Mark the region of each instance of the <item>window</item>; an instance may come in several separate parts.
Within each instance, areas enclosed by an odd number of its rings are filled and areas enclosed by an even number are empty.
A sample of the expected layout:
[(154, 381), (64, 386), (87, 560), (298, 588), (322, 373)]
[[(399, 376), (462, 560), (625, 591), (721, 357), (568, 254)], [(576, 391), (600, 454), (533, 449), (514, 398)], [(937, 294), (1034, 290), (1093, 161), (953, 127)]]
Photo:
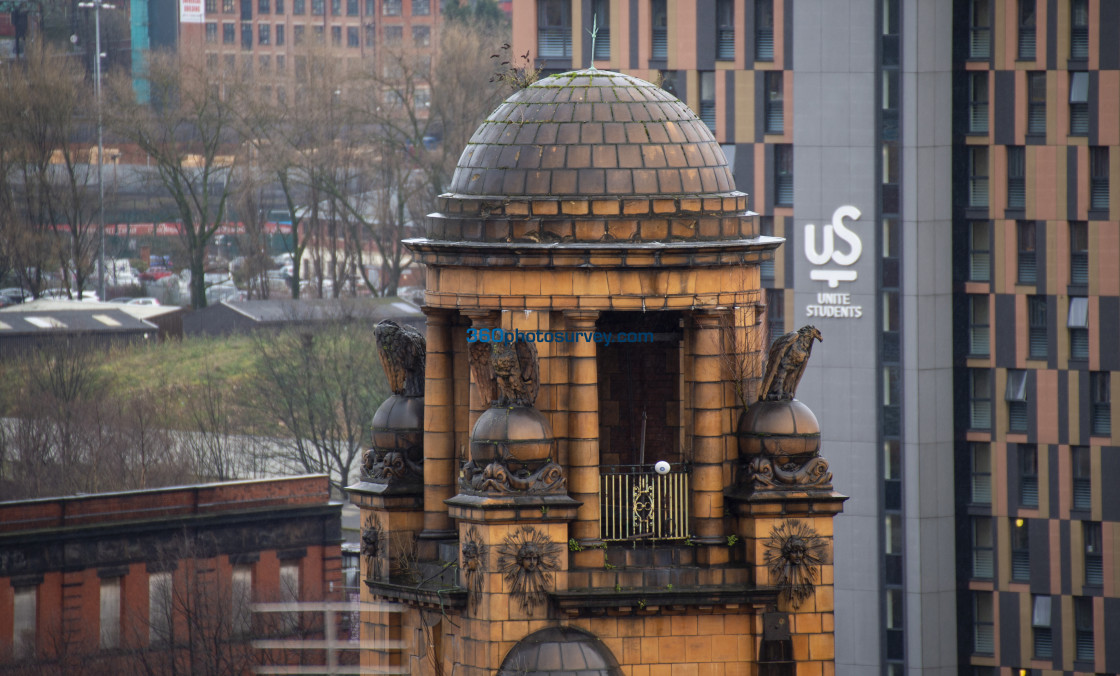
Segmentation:
[(1017, 245), (1018, 249), (1017, 264), (1017, 279), (1019, 284), (1035, 284), (1037, 280), (1036, 267), (1036, 235), (1037, 229), (1034, 221), (1017, 221)]
[(992, 493), (991, 488), (991, 458), (990, 443), (970, 443), (971, 465), (971, 503), (977, 505), (990, 505)]
[[(765, 284), (770, 283), (772, 284), (775, 278), (775, 266), (774, 259), (771, 258), (760, 263), (760, 279)], [(774, 221), (772, 216), (759, 216), (759, 229), (760, 235), (769, 237), (774, 235)]]
[(258, 0), (258, 14), (269, 14), (271, 11), (271, 0)]
[(269, 75), (271, 70), (271, 55), (260, 55), (258, 58), (258, 72), (262, 75)]
[(293, 0), (293, 8), (292, 13), (295, 15), (304, 15), (306, 11), (306, 0)]
[(430, 46), (430, 26), (413, 26), (412, 33), (413, 42), (416, 47), (423, 47), (425, 48)]
[(1017, 448), (1018, 460), (1020, 507), (1033, 508), (1038, 507), (1038, 457), (1037, 446), (1028, 444), (1019, 444)]
[(277, 24), (275, 27), (275, 43), (277, 46), (281, 46), (285, 45), (285, 24)]
[(253, 31), (251, 23), (246, 22), (241, 24), (241, 48), (244, 50), (251, 50), (253, 43)]
[(593, 21), (597, 29), (594, 46), (593, 58), (597, 60), (610, 60), (610, 4), (608, 0), (593, 0), (592, 7)]
[(412, 16), (426, 16), (430, 15), (431, 9), (430, 0), (412, 0)]
[(284, 106), (287, 102), (286, 88), (279, 84), (276, 88), (277, 103)]
[(149, 574), (149, 641), (152, 645), (171, 643), (172, 627), (171, 617), (172, 609), (172, 572), (160, 572)]
[(100, 647), (104, 649), (117, 648), (120, 644), (121, 604), (120, 605), (121, 577), (103, 578), (100, 584), (100, 613), (99, 617)]
[(715, 71), (702, 71), (699, 73), (700, 83), (700, 106), (699, 117), (708, 127), (714, 134), (716, 130), (715, 76)]
[(968, 150), (969, 156), (969, 207), (982, 208), (989, 206), (988, 176), (988, 146), (970, 146)]
[(1093, 606), (1093, 598), (1082, 596), (1073, 598), (1076, 639), (1075, 659), (1078, 661), (1091, 662), (1095, 660), (1094, 639)]
[(990, 655), (994, 654), (994, 621), (993, 592), (973, 591), (974, 626), (973, 649), (975, 654)]
[(253, 4), (251, 0), (240, 0), (240, 17), (242, 21), (248, 21), (252, 20), (253, 9), (252, 11)]
[(1046, 73), (1042, 71), (1027, 72), (1028, 100), (1028, 117), (1026, 134), (1044, 136), (1046, 132)]
[(986, 221), (969, 221), (969, 281), (986, 282), (990, 281), (990, 223)]
[(269, 45), (271, 42), (271, 25), (269, 24), (262, 23), (258, 25), (258, 44), (263, 45)]
[(331, 16), (342, 16), (342, 7), (341, 0), (331, 0)]
[(1021, 146), (1007, 146), (1006, 150), (1007, 166), (1007, 209), (1021, 209), (1025, 207), (1025, 148)]
[(1072, 509), (1087, 510), (1091, 509), (1092, 503), (1091, 461), (1090, 448), (1086, 446), (1071, 446), (1072, 497)]
[(989, 59), (991, 54), (991, 23), (990, 0), (970, 0), (970, 26), (969, 59)]
[(274, 7), (275, 14), (279, 15), (283, 15), (285, 12), (285, 7), (284, 0), (275, 0)]
[(403, 26), (386, 26), (384, 30), (385, 32), (384, 37), (386, 45), (399, 45), (403, 37)]
[(901, 442), (896, 439), (886, 439), (884, 443), (884, 469), (883, 473), (884, 485), (884, 495), (883, 499), (884, 507), (888, 510), (901, 510)]
[(234, 44), (236, 40), (236, 31), (234, 23), (223, 23), (223, 38), (222, 40), (223, 44)]
[(970, 428), (977, 430), (991, 430), (991, 372), (986, 369), (970, 369)]
[(1036, 56), (1036, 0), (1018, 0), (1018, 59), (1023, 60), (1034, 60)]
[(286, 57), (283, 55), (276, 55), (275, 61), (276, 71), (276, 75), (284, 75), (286, 71)]
[(382, 5), (382, 12), (384, 16), (400, 16), (402, 12), (402, 0), (383, 0)]
[(37, 587), (31, 586), (27, 587), (18, 587), (14, 589), (12, 653), (16, 659), (26, 659), (34, 656), (36, 647), (37, 595)]
[(667, 59), (667, 11), (666, 0), (651, 0), (651, 59)]
[(716, 60), (734, 60), (734, 44), (734, 8), (732, 0), (716, 0), (716, 34), (717, 38), (716, 55)]
[(972, 517), (972, 578), (991, 579), (994, 573), (993, 564), (993, 534), (992, 519), (988, 517)]
[(987, 71), (968, 72), (969, 88), (969, 109), (968, 134), (987, 134), (989, 129), (989, 110), (988, 75)]
[(1088, 271), (1089, 265), (1087, 223), (1083, 221), (1073, 221), (1069, 223), (1070, 237), (1070, 285), (1088, 285)]
[[(294, 603), (300, 600), (300, 579), (298, 562), (281, 562), (279, 580), (280, 585), (279, 594), (279, 601), (283, 603)], [(299, 613), (284, 613), (281, 620), (284, 628), (290, 632), (297, 629), (299, 621)]]
[(1030, 557), (1029, 520), (1018, 518), (1011, 520), (1010, 548), (1011, 552), (1011, 580), (1022, 582), (1030, 581)]
[(295, 25), (293, 31), (294, 29), (294, 45), (300, 45), (304, 43), (305, 26), (299, 25)]
[(784, 290), (780, 289), (766, 289), (766, 299), (767, 305), (766, 314), (769, 332), (770, 343), (785, 334), (784, 307)]
[(1098, 587), (1103, 585), (1103, 568), (1101, 526), (1100, 522), (1082, 522), (1084, 553), (1084, 585)]
[(765, 133), (772, 134), (784, 134), (784, 71), (764, 71), (764, 79), (766, 92), (765, 101)]
[(538, 48), (539, 56), (543, 58), (570, 58), (572, 54), (572, 36), (570, 4), (568, 0), (538, 0)]
[(430, 106), (430, 90), (426, 88), (417, 88), (413, 95), (413, 101), (414, 109), (418, 112), (424, 112), (428, 110)]
[(325, 0), (311, 0), (311, 14), (317, 16), (323, 16), (325, 13)]
[(365, 0), (365, 17), (373, 17), (376, 13), (376, 0)]
[(252, 575), (251, 565), (234, 565), (232, 574), (231, 597), (231, 627), (234, 635), (247, 635), (251, 629)]
[(216, 22), (207, 22), (205, 26), (205, 42), (209, 44), (213, 44), (217, 43), (217, 26)]
[(1090, 210), (1108, 210), (1110, 205), (1109, 184), (1110, 169), (1109, 164), (1109, 147), (1091, 147), (1089, 151), (1090, 163)]
[(793, 206), (793, 149), (791, 144), (774, 144), (775, 170), (775, 206)]
[(985, 357), (990, 355), (990, 332), (989, 295), (968, 295), (969, 305), (969, 356)]
[(347, 46), (351, 48), (357, 48), (361, 46), (360, 41), (359, 28), (355, 26), (347, 27)]
[(755, 0), (755, 61), (774, 62), (774, 17), (773, 0)]
[[(1008, 432), (1013, 433), (1027, 433), (1027, 411), (1026, 390), (1027, 370), (1012, 369), (1007, 371), (1007, 386), (1005, 397), (1008, 407)], [(1037, 499), (1037, 490), (1035, 494)]]
[(235, 13), (235, 5), (234, 0), (223, 0), (223, 13)]
[(1091, 432), (1092, 436), (1111, 436), (1110, 377), (1110, 371), (1090, 372)]
[(1032, 595), (1032, 622), (1033, 644), (1033, 656), (1037, 659), (1053, 659), (1053, 643), (1051, 629), (1051, 620), (1052, 598), (1047, 595)]
[(331, 42), (332, 46), (341, 46), (342, 40), (342, 33), (341, 26), (331, 26)]
[(367, 24), (365, 27), (365, 47), (371, 48), (375, 46), (376, 42), (376, 26), (372, 24)]
[(1069, 313), (1067, 323), (1067, 327), (1069, 331), (1070, 349), (1070, 360), (1087, 360), (1089, 356), (1088, 305), (1088, 297), (1070, 297)]
[(1087, 136), (1089, 132), (1088, 89), (1089, 78), (1087, 72), (1070, 72), (1070, 128), (1069, 135), (1074, 136)]
[(1028, 352), (1028, 359), (1047, 359), (1048, 353), (1047, 297), (1039, 295), (1033, 295), (1027, 297), (1029, 343)]
[(359, 0), (347, 0), (346, 5), (346, 16), (358, 16), (360, 7), (359, 6)]
[(205, 15), (212, 15), (217, 13), (217, 0), (205, 0)]
[(1089, 42), (1088, 31), (1089, 23), (1088, 0), (1071, 0), (1070, 9), (1070, 60), (1087, 60)]

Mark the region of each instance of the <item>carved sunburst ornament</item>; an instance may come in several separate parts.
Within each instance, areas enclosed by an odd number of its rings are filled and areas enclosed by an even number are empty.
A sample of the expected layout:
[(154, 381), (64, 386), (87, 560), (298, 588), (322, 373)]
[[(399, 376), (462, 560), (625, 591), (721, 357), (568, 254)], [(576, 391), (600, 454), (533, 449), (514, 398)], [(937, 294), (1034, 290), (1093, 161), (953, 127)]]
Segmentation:
[(380, 520), (370, 513), (365, 522), (361, 536), (360, 555), (365, 558), (367, 565), (366, 577), (370, 580), (378, 579), (378, 572), (377, 559), (384, 536)]
[(547, 535), (529, 526), (525, 526), (507, 536), (498, 549), (499, 554), (498, 567), (510, 589), (510, 593), (519, 600), (522, 609), (531, 616), (537, 605), (543, 604), (547, 597), (547, 592), (553, 587), (554, 579), (553, 572), (560, 569), (559, 556), (563, 547), (549, 539)]
[(770, 537), (765, 541), (767, 562), (772, 580), (795, 609), (812, 594), (819, 575), (819, 567), (828, 561), (828, 544), (809, 524), (795, 520), (787, 520), (771, 529)]
[(483, 544), (476, 528), (472, 525), (467, 532), (461, 551), (461, 563), (468, 592), (468, 598), (472, 611), (477, 609), (481, 595), (485, 570), (487, 546)]

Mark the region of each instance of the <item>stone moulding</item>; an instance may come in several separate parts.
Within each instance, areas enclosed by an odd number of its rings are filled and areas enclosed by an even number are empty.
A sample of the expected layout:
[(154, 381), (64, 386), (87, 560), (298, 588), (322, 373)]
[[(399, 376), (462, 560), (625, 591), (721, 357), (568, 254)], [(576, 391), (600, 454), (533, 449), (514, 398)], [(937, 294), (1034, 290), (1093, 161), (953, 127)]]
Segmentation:
[(553, 592), (550, 596), (560, 611), (570, 616), (592, 615), (665, 614), (683, 613), (689, 610), (720, 608), (735, 610), (746, 608), (773, 608), (777, 606), (780, 589), (747, 585), (721, 585), (717, 586), (682, 586), (669, 590), (662, 588), (645, 588), (614, 590), (609, 588), (573, 589)]

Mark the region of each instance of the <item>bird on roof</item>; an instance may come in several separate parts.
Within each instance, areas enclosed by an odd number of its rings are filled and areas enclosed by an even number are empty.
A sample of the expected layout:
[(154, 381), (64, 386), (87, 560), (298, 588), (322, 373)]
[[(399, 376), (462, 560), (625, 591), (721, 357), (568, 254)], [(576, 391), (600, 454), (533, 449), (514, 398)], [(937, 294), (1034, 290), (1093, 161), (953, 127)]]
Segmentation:
[(811, 352), (814, 340), (823, 342), (822, 334), (816, 327), (808, 325), (795, 331), (791, 331), (775, 340), (770, 348), (766, 364), (766, 369), (759, 390), (759, 401), (787, 401), (793, 399)]

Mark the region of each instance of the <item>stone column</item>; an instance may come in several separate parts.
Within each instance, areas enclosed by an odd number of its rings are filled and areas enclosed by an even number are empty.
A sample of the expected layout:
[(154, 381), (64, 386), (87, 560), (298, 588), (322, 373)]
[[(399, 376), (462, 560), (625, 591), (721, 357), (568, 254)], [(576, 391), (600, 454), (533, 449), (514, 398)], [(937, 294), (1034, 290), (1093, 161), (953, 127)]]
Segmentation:
[(423, 530), (420, 535), (421, 540), (455, 539), (456, 533), (443, 501), (456, 495), (458, 469), (455, 458), (455, 443), (451, 324), (451, 311), (437, 308), (425, 307), (424, 312), (427, 316), (426, 340), (427, 353), (425, 384), (424, 441), (424, 507)]
[[(569, 492), (572, 498), (582, 503), (578, 510), (576, 520), (572, 525), (572, 536), (586, 549), (601, 544), (599, 537), (600, 504), (599, 443), (599, 398), (597, 378), (597, 350), (594, 342), (580, 340), (569, 345), (568, 434), (569, 439), (568, 458), (568, 472)], [(595, 311), (564, 311), (568, 331), (593, 333), (599, 313)], [(582, 565), (581, 557), (577, 555), (574, 559)]]
[(721, 325), (727, 311), (694, 312), (689, 323), (691, 353), (685, 378), (690, 385), (691, 399), (689, 406), (691, 413), (690, 435), (693, 464), (691, 504), (694, 528), (693, 539), (697, 544), (712, 545), (711, 550), (701, 555), (709, 564), (726, 562), (728, 556), (723, 521), (724, 418), (727, 414), (724, 398)]

